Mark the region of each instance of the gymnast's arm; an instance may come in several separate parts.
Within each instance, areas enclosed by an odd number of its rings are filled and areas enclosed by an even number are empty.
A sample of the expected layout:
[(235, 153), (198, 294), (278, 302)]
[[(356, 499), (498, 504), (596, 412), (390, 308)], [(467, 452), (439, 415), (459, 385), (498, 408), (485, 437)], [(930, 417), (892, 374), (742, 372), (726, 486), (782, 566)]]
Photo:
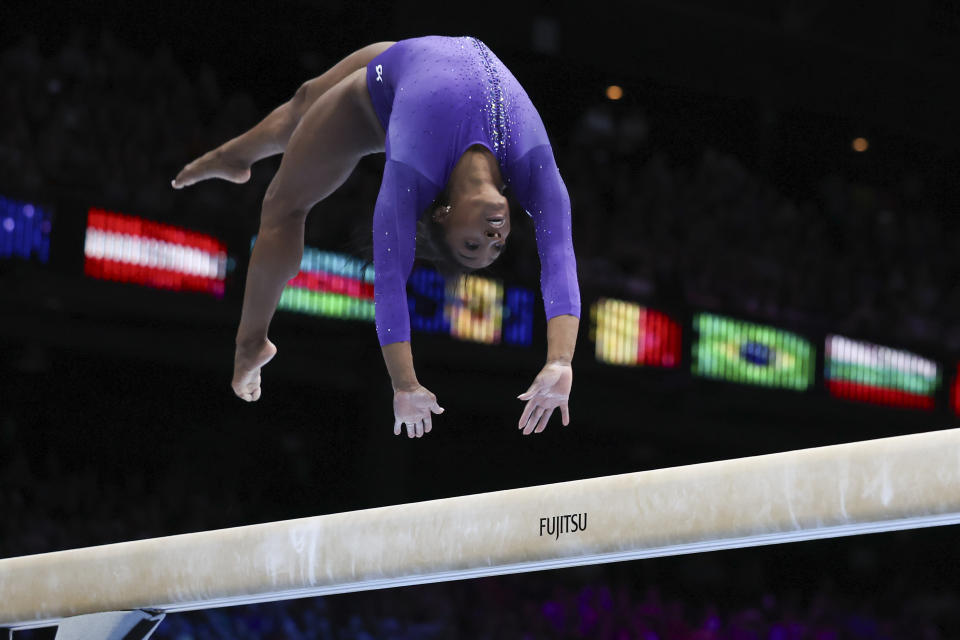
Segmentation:
[(569, 423), (568, 399), (572, 384), (572, 362), (579, 326), (580, 300), (572, 238), (570, 200), (549, 145), (543, 144), (528, 151), (513, 170), (511, 184), (518, 199), (534, 219), (537, 244), (541, 262), (541, 288), (546, 316), (548, 345), (546, 363), (528, 390), (518, 398), (527, 402), (518, 426), (526, 434), (543, 431), (555, 408), (560, 408), (563, 425)]
[(421, 437), (432, 429), (431, 413), (439, 414), (443, 412), (434, 395), (419, 383), (414, 369), (410, 338), (410, 323), (405, 286), (414, 262), (417, 213), (429, 205), (429, 189), (425, 189), (418, 175), (403, 163), (387, 160), (373, 219), (373, 235), (375, 278), (374, 287), (376, 328), (384, 359), (394, 391), (395, 434), (399, 435), (404, 424), (409, 437)]

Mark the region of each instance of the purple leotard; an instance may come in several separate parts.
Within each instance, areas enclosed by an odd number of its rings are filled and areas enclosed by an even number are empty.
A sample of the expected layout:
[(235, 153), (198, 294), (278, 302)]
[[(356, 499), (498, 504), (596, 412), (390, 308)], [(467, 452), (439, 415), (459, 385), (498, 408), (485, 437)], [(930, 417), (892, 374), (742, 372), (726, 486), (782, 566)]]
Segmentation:
[(518, 81), (485, 44), (475, 38), (430, 36), (399, 41), (368, 63), (366, 79), (373, 106), (386, 133), (386, 162), (373, 220), (375, 281), (375, 318), (380, 345), (410, 340), (410, 322), (405, 289), (414, 259), (417, 220), (447, 184), (456, 162), (471, 145), (483, 145), (496, 157), (504, 180), (534, 221), (541, 266), (541, 287), (547, 319), (564, 314), (580, 316), (580, 299), (572, 240), (569, 196), (561, 178), (541, 118)]

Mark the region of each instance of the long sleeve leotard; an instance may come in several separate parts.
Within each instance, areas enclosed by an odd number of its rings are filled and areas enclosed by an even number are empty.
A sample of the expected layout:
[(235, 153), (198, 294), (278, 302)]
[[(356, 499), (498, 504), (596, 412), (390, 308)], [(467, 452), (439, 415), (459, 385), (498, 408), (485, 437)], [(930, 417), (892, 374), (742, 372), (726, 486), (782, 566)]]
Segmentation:
[(386, 134), (386, 164), (373, 218), (375, 319), (380, 345), (410, 340), (410, 323), (405, 286), (413, 265), (417, 221), (445, 186), (460, 156), (473, 145), (482, 145), (495, 155), (506, 183), (534, 221), (541, 266), (541, 289), (547, 319), (564, 314), (580, 316), (580, 301), (571, 231), (570, 203), (541, 118), (517, 80), (485, 44), (475, 38), (431, 36), (399, 41), (367, 64), (367, 84), (373, 105)]

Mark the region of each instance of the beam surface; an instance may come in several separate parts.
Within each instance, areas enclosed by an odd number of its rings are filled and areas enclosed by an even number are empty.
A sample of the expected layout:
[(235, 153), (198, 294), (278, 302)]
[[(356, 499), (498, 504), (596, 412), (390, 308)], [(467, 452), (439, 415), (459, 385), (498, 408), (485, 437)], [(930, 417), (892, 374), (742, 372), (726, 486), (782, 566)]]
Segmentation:
[(960, 522), (960, 428), (833, 446), (487, 493), (0, 560), (0, 627), (42, 626), (80, 614), (143, 608), (171, 612), (562, 567), (956, 523)]

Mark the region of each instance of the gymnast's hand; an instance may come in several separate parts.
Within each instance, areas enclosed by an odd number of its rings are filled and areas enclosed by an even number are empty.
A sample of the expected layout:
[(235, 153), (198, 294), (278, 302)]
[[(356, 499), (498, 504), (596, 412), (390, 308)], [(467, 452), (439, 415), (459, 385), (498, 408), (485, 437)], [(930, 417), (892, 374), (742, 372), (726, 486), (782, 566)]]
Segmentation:
[(276, 355), (277, 349), (269, 340), (264, 340), (255, 344), (237, 344), (235, 355), (234, 372), (231, 385), (235, 394), (240, 398), (246, 401), (251, 402), (258, 400), (261, 395), (261, 380), (260, 369), (265, 365)]
[(433, 393), (421, 385), (417, 385), (409, 390), (395, 390), (393, 403), (395, 416), (394, 435), (401, 435), (402, 425), (406, 425), (408, 438), (421, 437), (432, 430), (431, 413), (442, 414), (445, 410), (439, 406)]
[(572, 368), (570, 364), (554, 362), (546, 364), (527, 391), (517, 398), (528, 401), (520, 418), (518, 428), (523, 430), (523, 435), (543, 432), (555, 408), (560, 407), (563, 425), (569, 425), (569, 412), (568, 403), (573, 377)]

